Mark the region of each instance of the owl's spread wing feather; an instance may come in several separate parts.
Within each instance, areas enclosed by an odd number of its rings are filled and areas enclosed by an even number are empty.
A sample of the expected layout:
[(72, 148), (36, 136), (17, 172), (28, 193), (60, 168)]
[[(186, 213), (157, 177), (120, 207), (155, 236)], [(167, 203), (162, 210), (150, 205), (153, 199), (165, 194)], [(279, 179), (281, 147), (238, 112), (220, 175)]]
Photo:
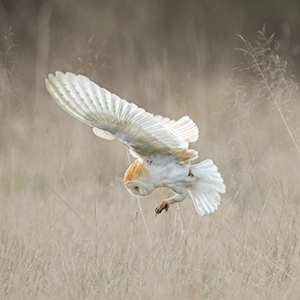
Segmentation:
[[(182, 154), (188, 147), (188, 143), (198, 140), (198, 128), (190, 118), (186, 116), (177, 121), (172, 121), (167, 118), (163, 118), (159, 116), (154, 116), (143, 109), (139, 108), (133, 103), (129, 103), (91, 81), (87, 77), (80, 75), (77, 76), (71, 73), (66, 73), (56, 72), (55, 75), (50, 74), (46, 80), (46, 86), (48, 91), (54, 100), (66, 111), (71, 115), (81, 121), (93, 127), (94, 133), (100, 137), (111, 140), (116, 139), (128, 146), (139, 155), (143, 157), (150, 157), (157, 153), (175, 155), (178, 159), (182, 159)], [(190, 158), (195, 158), (197, 154), (196, 150)]]
[(198, 140), (199, 132), (198, 128), (194, 122), (187, 116), (185, 116), (180, 119), (176, 121), (174, 120), (170, 120), (169, 118), (165, 118), (159, 115), (158, 115), (154, 117), (161, 122), (160, 123), (164, 125), (164, 127), (170, 131), (175, 138), (183, 143), (185, 143), (189, 144), (190, 142), (194, 142)]

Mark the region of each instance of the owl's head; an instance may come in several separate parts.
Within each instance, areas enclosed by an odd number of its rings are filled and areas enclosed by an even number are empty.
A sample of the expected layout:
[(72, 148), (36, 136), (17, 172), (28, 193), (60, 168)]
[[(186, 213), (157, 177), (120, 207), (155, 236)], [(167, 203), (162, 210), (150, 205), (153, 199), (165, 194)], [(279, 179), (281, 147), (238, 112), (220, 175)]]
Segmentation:
[(124, 178), (124, 182), (125, 186), (131, 194), (135, 195), (136, 196), (145, 196), (150, 194), (154, 189), (149, 179), (149, 171), (141, 159), (137, 159), (127, 170), (125, 173)]
[(134, 182), (133, 180), (133, 182), (129, 182), (125, 184), (125, 186), (130, 193), (136, 196), (144, 196), (149, 195), (152, 191), (152, 189), (146, 184), (142, 182), (138, 181)]

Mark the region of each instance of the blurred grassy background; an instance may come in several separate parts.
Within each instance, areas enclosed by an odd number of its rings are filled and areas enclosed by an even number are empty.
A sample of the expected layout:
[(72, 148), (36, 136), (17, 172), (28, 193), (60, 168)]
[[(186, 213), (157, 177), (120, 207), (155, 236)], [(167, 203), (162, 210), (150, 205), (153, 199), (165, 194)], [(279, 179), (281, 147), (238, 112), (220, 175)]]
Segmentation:
[[(161, 1), (75, 1), (7, 0), (0, 3), (0, 259), (0, 299), (297, 299), (300, 291), (299, 200), (300, 135), (299, 126), (299, 92), (298, 83), (300, 71), (299, 1)], [(129, 163), (125, 147), (120, 144), (99, 139), (85, 126), (62, 111), (50, 98), (45, 89), (44, 80), (48, 73), (58, 70), (81, 73), (123, 98), (153, 113), (176, 119), (187, 114), (199, 125), (200, 138), (192, 147), (198, 150), (202, 159), (212, 158), (219, 167), (228, 188), (217, 213), (199, 219), (190, 200), (172, 207), (168, 213), (154, 217), (154, 207), (171, 192), (163, 189), (156, 191), (149, 197), (141, 199), (142, 213), (136, 200), (123, 188), (122, 177)], [(244, 42), (237, 34), (250, 41), (252, 46)], [(265, 34), (256, 34), (265, 25)], [(276, 40), (268, 39), (274, 32)]]

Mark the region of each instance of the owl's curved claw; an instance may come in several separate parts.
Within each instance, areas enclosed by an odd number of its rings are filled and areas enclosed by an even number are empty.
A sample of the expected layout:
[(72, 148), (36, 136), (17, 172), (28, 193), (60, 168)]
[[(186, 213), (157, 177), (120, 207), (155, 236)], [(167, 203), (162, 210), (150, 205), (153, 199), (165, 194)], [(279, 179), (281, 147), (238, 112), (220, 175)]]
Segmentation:
[(155, 209), (155, 211), (156, 215), (160, 214), (164, 209), (166, 213), (167, 212), (169, 208), (169, 203), (168, 205), (167, 201), (162, 201)]

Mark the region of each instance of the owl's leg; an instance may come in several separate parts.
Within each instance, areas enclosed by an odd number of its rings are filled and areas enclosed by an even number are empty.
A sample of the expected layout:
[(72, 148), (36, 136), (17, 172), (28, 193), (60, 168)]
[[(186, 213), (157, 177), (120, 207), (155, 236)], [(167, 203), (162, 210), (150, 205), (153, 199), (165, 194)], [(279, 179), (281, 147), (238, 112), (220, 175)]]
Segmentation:
[(169, 208), (170, 205), (175, 203), (183, 201), (186, 197), (188, 193), (187, 194), (187, 190), (183, 187), (177, 187), (173, 188), (172, 186), (172, 190), (177, 193), (177, 194), (170, 198), (162, 201), (155, 209), (155, 211), (156, 215), (160, 214), (163, 211), (167, 212)]

